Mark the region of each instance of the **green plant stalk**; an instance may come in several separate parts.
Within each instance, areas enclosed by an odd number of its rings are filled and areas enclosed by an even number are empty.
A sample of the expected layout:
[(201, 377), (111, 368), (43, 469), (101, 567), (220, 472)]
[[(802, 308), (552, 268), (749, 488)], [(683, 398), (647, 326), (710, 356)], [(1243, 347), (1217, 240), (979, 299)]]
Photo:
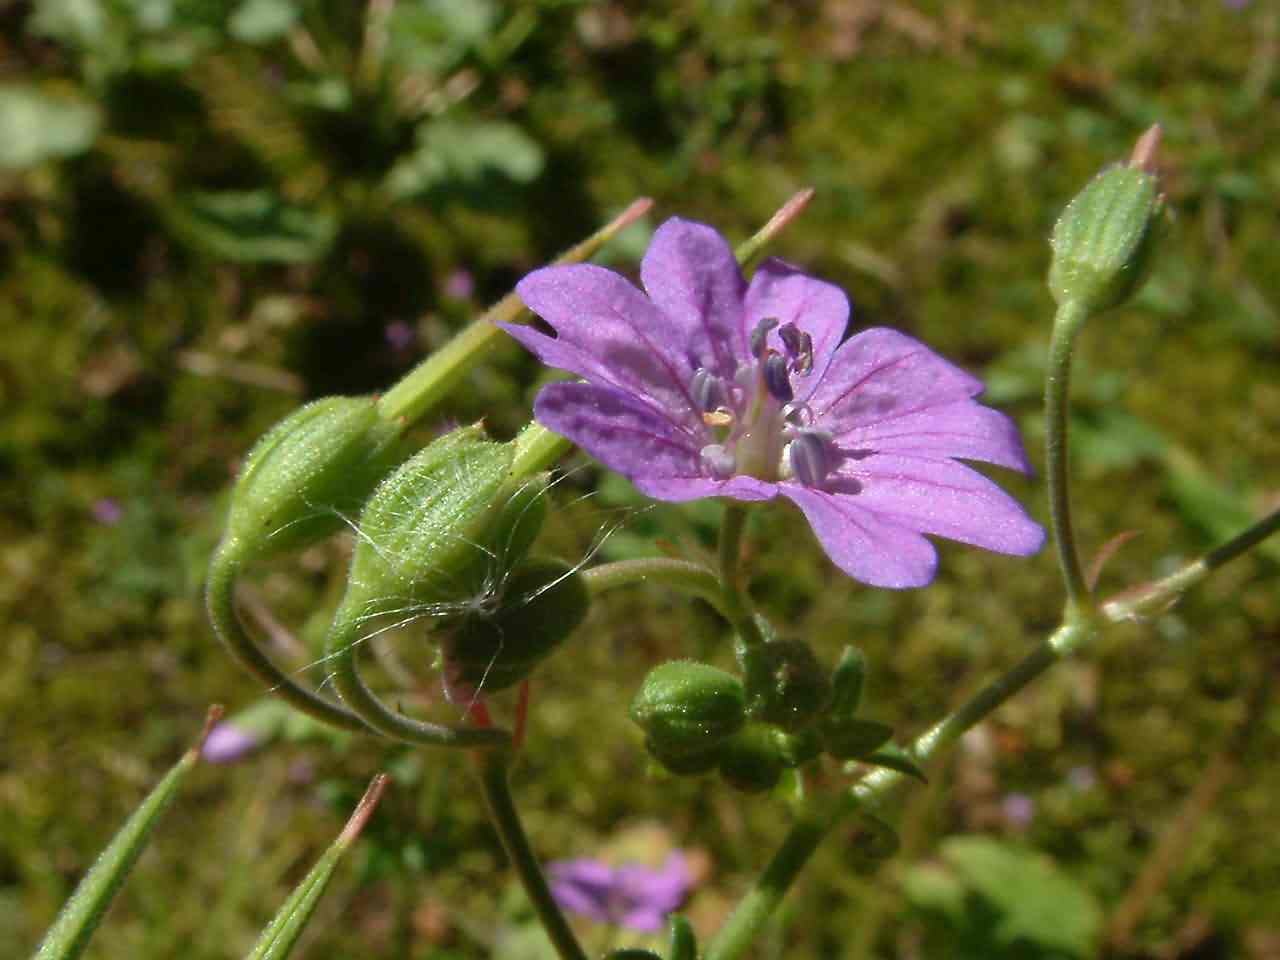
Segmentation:
[[(504, 334), (495, 324), (499, 322), (519, 322), (528, 312), (514, 290), (439, 349), (434, 352), (386, 392), (379, 401), (379, 414), (390, 420), (416, 421), (430, 411), (469, 371), (474, 365), (485, 357)], [(598, 231), (557, 258), (555, 264), (577, 263), (588, 259), (650, 209), (653, 200), (641, 197)]]
[(487, 811), (510, 861), (546, 933), (561, 960), (588, 960), (586, 955), (556, 902), (522, 825), (509, 788), (510, 753), (504, 749), (473, 753), (472, 758), (476, 776), (482, 791)]
[(304, 879), (291, 893), (273, 919), (264, 930), (254, 948), (246, 956), (246, 960), (282, 960), (290, 954), (318, 905), (340, 860), (357, 838), (373, 812), (387, 784), (387, 776), (379, 773), (372, 781), (341, 833), (321, 857)]
[(754, 617), (742, 582), (741, 561), (743, 534), (747, 517), (747, 508), (731, 500), (726, 505), (721, 527), (718, 552), (721, 582), (722, 602), (719, 606), (748, 649), (762, 645), (764, 638)]
[(276, 666), (247, 633), (236, 610), (234, 595), (236, 581), (240, 571), (239, 563), (233, 559), (234, 551), (224, 543), (211, 561), (206, 588), (207, 613), (215, 632), (230, 654), (243, 668), (256, 677), (272, 692), (300, 711), (317, 720), (342, 729), (359, 732), (368, 732), (368, 727), (360, 718), (338, 704), (323, 698), (302, 686)]
[(720, 580), (714, 572), (696, 563), (670, 558), (642, 558), (604, 564), (584, 571), (582, 576), (592, 597), (614, 589), (650, 582), (666, 584), (708, 602), (727, 618)]
[(1070, 373), (1076, 336), (1088, 315), (1083, 307), (1073, 300), (1059, 306), (1052, 329), (1045, 389), (1046, 469), (1049, 496), (1050, 517), (1058, 560), (1066, 594), (1066, 621), (1088, 615), (1093, 603), (1090, 590), (1082, 572), (1071, 514), (1069, 462), (1069, 405)]
[[(1275, 511), (1201, 558), (1123, 604), (1108, 604), (1103, 611), (1105, 620), (1089, 614), (1078, 615), (1072, 622), (1065, 620), (1050, 636), (1040, 641), (1024, 658), (914, 740), (908, 749), (916, 761), (923, 765), (1058, 662), (1090, 644), (1104, 622), (1130, 618), (1135, 612), (1159, 608), (1230, 560), (1241, 556), (1280, 528), (1280, 511)], [(846, 792), (835, 811), (827, 816), (810, 805), (821, 802), (811, 795), (801, 807), (797, 821), (763, 875), (739, 903), (704, 955), (702, 960), (735, 960), (741, 956), (770, 918), (794, 878), (825, 835), (843, 818), (865, 808), (878, 808), (894, 790), (910, 779), (901, 772), (881, 767), (870, 770)], [(815, 840), (814, 829), (821, 829)]]
[(102, 917), (148, 843), (152, 829), (177, 795), (185, 779), (199, 759), (204, 740), (209, 731), (222, 715), (222, 707), (212, 707), (207, 717), (203, 734), (195, 745), (188, 749), (130, 816), (79, 883), (47, 932), (31, 960), (71, 960), (81, 955)]
[(335, 621), (330, 630), (326, 653), (326, 662), (332, 671), (333, 682), (344, 702), (357, 717), (371, 729), (389, 738), (418, 745), (450, 747), (494, 748), (509, 747), (512, 739), (507, 731), (494, 728), (458, 727), (415, 720), (387, 707), (367, 686), (358, 672), (356, 653), (361, 640), (359, 624), (344, 618)]

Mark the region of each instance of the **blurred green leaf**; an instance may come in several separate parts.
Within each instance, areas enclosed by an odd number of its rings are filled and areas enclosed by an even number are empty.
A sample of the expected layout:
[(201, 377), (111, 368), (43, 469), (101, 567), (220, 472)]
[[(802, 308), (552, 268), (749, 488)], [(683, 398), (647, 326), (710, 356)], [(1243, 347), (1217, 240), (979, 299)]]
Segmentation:
[(290, 0), (244, 0), (232, 14), (228, 22), (228, 29), (232, 36), (247, 43), (260, 44), (272, 42), (286, 35), (298, 20), (300, 13), (296, 4)]
[(0, 86), (0, 169), (22, 169), (32, 167), (46, 160), (73, 155), (88, 149), (96, 137), (100, 122), (98, 110), (91, 104), (78, 99), (47, 94), (32, 86)]
[(472, 0), (462, 3), (451, 0), (419, 0), (397, 4), (388, 24), (388, 56), (407, 70), (441, 72), (453, 66), (471, 49), (481, 44), (493, 30), (497, 20), (497, 7), (489, 0)]
[(943, 841), (941, 856), (970, 888), (993, 905), (1001, 915), (995, 931), (999, 940), (1007, 945), (1024, 941), (1074, 957), (1090, 957), (1094, 954), (1101, 928), (1102, 916), (1098, 903), (1080, 884), (1060, 871), (1050, 859), (1036, 852), (982, 836), (960, 836)]
[(78, 48), (91, 49), (103, 41), (108, 34), (109, 22), (107, 14), (99, 0), (40, 0), (36, 3), (27, 27), (33, 34)]
[(285, 202), (269, 190), (190, 193), (179, 199), (175, 214), (175, 226), (192, 243), (219, 257), (242, 263), (298, 263), (313, 262), (326, 254), (336, 236), (337, 222), (331, 215)]
[(394, 197), (403, 199), (449, 184), (472, 187), (480, 186), (487, 177), (496, 175), (521, 183), (533, 181), (541, 172), (545, 163), (542, 148), (517, 125), (499, 122), (468, 123), (444, 120), (433, 120), (420, 125), (417, 132), (417, 146), (412, 154), (393, 168), (387, 176), (387, 188)]

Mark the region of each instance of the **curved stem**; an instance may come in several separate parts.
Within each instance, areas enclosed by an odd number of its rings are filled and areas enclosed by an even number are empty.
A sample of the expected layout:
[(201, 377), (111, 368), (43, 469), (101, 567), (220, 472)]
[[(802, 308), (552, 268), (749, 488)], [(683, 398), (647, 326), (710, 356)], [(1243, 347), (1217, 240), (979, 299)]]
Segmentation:
[(744, 954), (777, 908), (791, 885), (836, 821), (834, 817), (807, 816), (793, 825), (783, 843), (763, 872), (707, 947), (702, 960), (734, 960)]
[(723, 592), (719, 578), (711, 571), (693, 562), (668, 558), (642, 558), (604, 564), (584, 571), (582, 576), (591, 597), (617, 588), (649, 582), (663, 583), (705, 600), (727, 617)]
[(504, 749), (473, 754), (474, 767), (491, 821), (532, 905), (561, 960), (587, 960), (586, 955), (553, 897), (544, 874), (528, 840), (509, 789), (510, 753)]
[[(518, 322), (527, 311), (518, 295), (512, 291), (441, 348), (434, 352), (386, 392), (379, 401), (379, 411), (385, 418), (393, 420), (401, 418), (411, 422), (423, 416), (466, 375), (470, 368), (488, 352), (503, 334), (496, 322)], [(639, 198), (593, 235), (567, 251), (553, 262), (559, 264), (580, 262), (590, 257), (646, 212), (652, 205), (650, 198)]]
[(368, 727), (359, 717), (339, 705), (321, 697), (303, 687), (277, 667), (257, 645), (245, 630), (235, 607), (234, 590), (240, 567), (234, 543), (223, 541), (211, 561), (206, 589), (206, 604), (208, 615), (216, 633), (233, 658), (245, 669), (264, 683), (271, 692), (279, 696), (295, 708), (319, 721), (347, 730), (368, 733)]
[(1055, 318), (1050, 343), (1045, 393), (1046, 467), (1050, 506), (1050, 515), (1058, 558), (1067, 596), (1068, 619), (1087, 612), (1092, 606), (1091, 592), (1082, 573), (1071, 515), (1069, 466), (1068, 457), (1070, 371), (1075, 338), (1088, 313), (1079, 304), (1070, 301), (1061, 305)]
[(726, 504), (720, 532), (719, 550), (724, 614), (738, 632), (744, 644), (749, 648), (762, 644), (764, 639), (752, 613), (749, 601), (741, 581), (742, 577), (740, 566), (743, 534), (747, 516), (747, 509), (734, 501)]
[(335, 685), (344, 702), (368, 727), (390, 738), (421, 745), (455, 747), (508, 747), (511, 742), (510, 734), (500, 729), (461, 728), (415, 720), (389, 708), (368, 688), (359, 674), (356, 659), (359, 636), (354, 623), (340, 610), (330, 631), (326, 655)]

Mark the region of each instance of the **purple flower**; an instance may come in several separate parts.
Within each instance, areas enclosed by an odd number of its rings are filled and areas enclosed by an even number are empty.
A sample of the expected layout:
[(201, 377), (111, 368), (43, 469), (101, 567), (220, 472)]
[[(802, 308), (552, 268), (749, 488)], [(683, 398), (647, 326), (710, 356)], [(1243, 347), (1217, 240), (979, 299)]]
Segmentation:
[(117, 499), (107, 497), (96, 500), (92, 505), (91, 512), (95, 521), (101, 524), (111, 526), (119, 522), (123, 516), (123, 508)]
[(659, 227), (641, 265), (643, 292), (616, 273), (588, 264), (547, 267), (525, 277), (516, 287), (524, 302), (557, 332), (554, 338), (525, 325), (503, 327), (545, 363), (583, 376), (586, 382), (559, 382), (543, 388), (535, 403), (535, 417), (659, 500), (681, 501), (714, 495), (761, 502), (782, 495), (800, 507), (830, 558), (847, 574), (870, 585), (898, 588), (926, 585), (934, 576), (937, 552), (923, 534), (942, 536), (1002, 553), (1028, 556), (1042, 547), (1044, 532), (1009, 495), (955, 458), (985, 461), (1028, 473), (1029, 469), (1016, 428), (1006, 416), (974, 402), (983, 384), (905, 334), (883, 328), (871, 328), (843, 341), (850, 308), (843, 292), (774, 258), (762, 264), (748, 286), (725, 239), (708, 226), (674, 218)]
[(547, 868), (552, 894), (559, 905), (570, 912), (644, 932), (656, 932), (662, 928), (666, 915), (679, 907), (687, 895), (691, 884), (691, 877), (683, 855), (678, 851), (671, 853), (661, 868), (653, 869), (637, 864), (628, 864), (614, 868), (598, 860), (578, 859), (550, 863)]
[(1006, 795), (1001, 804), (1003, 814), (1007, 822), (1015, 828), (1025, 829), (1034, 818), (1036, 805), (1034, 799), (1023, 793), (1014, 792)]
[(206, 738), (202, 750), (202, 757), (210, 763), (233, 763), (257, 749), (261, 742), (259, 736), (253, 732), (230, 721), (224, 721), (215, 725)]

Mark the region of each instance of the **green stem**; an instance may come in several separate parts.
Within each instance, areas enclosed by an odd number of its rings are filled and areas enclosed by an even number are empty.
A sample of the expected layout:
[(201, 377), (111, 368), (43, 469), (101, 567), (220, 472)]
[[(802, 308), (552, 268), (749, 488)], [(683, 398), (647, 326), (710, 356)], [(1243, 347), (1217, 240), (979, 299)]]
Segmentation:
[(742, 583), (741, 560), (743, 535), (747, 517), (747, 509), (736, 502), (727, 502), (720, 531), (719, 552), (723, 613), (738, 632), (744, 644), (749, 648), (763, 644), (764, 639), (752, 613), (749, 600)]
[[(503, 334), (495, 324), (499, 322), (519, 322), (528, 311), (514, 290), (426, 359), (386, 392), (379, 401), (379, 412), (387, 419), (404, 419), (412, 423), (427, 413), (488, 353)], [(652, 200), (641, 197), (593, 235), (561, 255), (554, 263), (563, 264), (580, 262), (590, 257), (652, 207)]]
[(736, 960), (749, 948), (781, 902), (791, 885), (836, 821), (834, 817), (815, 816), (811, 814), (799, 820), (793, 825), (783, 843), (763, 872), (707, 947), (702, 960)]
[(330, 631), (325, 661), (332, 671), (333, 681), (344, 702), (367, 726), (389, 738), (420, 745), (454, 747), (508, 747), (511, 742), (510, 734), (501, 729), (469, 727), (461, 728), (415, 720), (389, 708), (367, 687), (358, 671), (356, 652), (360, 640), (359, 631), (354, 622), (340, 610)]
[(504, 750), (494, 750), (474, 755), (475, 769), (490, 819), (532, 905), (561, 960), (587, 960), (586, 955), (555, 901), (539, 863), (528, 840), (509, 789), (510, 753)]
[(1051, 519), (1058, 558), (1067, 596), (1067, 620), (1088, 612), (1092, 607), (1091, 592), (1082, 573), (1071, 515), (1069, 463), (1069, 400), (1070, 372), (1075, 338), (1087, 315), (1086, 309), (1074, 301), (1068, 301), (1059, 307), (1054, 323), (1050, 343), (1045, 393), (1046, 463)]
[(274, 693), (300, 711), (324, 723), (351, 731), (368, 732), (368, 728), (361, 719), (340, 705), (325, 699), (301, 686), (273, 663), (246, 632), (236, 610), (234, 596), (235, 585), (241, 566), (235, 558), (235, 545), (223, 541), (211, 562), (207, 584), (206, 603), (209, 618), (217, 635), (231, 655), (241, 666), (260, 680)]
[(548, 430), (535, 422), (531, 422), (518, 434), (515, 440), (516, 446), (511, 471), (513, 477), (520, 478), (527, 477), (548, 469), (569, 452), (572, 448), (572, 443), (565, 438)]
[(1232, 539), (1211, 550), (1202, 557), (1159, 580), (1136, 589), (1127, 591), (1102, 605), (1102, 614), (1110, 621), (1136, 620), (1161, 612), (1191, 587), (1208, 576), (1212, 571), (1249, 550), (1280, 529), (1280, 509), (1258, 521)]
[(705, 600), (716, 608), (726, 619), (724, 597), (719, 578), (711, 571), (697, 563), (669, 558), (642, 558), (604, 564), (584, 571), (582, 577), (592, 597), (614, 589), (649, 582), (663, 583)]

